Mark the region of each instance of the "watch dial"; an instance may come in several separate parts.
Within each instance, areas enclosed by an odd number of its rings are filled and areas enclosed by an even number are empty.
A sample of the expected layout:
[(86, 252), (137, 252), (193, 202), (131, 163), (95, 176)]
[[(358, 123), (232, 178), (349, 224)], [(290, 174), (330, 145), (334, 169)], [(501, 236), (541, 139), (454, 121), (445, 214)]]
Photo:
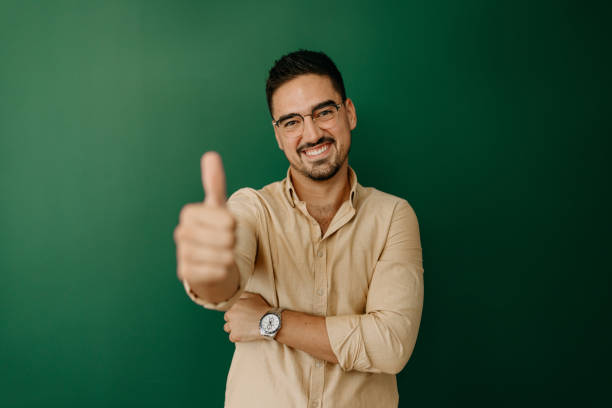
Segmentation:
[(275, 331), (279, 326), (280, 322), (277, 316), (273, 314), (268, 314), (263, 318), (262, 323), (262, 327), (265, 332), (271, 333)]

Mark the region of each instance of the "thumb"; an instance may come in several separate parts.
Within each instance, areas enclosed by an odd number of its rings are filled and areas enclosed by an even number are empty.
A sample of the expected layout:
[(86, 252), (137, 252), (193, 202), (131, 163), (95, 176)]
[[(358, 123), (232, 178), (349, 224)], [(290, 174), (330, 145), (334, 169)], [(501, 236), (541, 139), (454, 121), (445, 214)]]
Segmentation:
[(224, 206), (226, 199), (226, 179), (221, 157), (217, 152), (211, 151), (204, 154), (201, 160), (202, 180), (205, 196), (204, 203), (215, 206)]

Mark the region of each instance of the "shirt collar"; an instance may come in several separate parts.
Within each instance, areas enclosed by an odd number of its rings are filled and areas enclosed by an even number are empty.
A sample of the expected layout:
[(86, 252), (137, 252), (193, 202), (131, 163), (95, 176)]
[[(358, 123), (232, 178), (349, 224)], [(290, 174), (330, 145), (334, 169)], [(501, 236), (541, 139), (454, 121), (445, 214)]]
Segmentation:
[[(296, 202), (300, 201), (291, 180), (290, 171), (290, 167), (288, 168), (286, 178), (283, 180), (284, 184), (284, 190), (285, 196), (291, 206), (295, 207)], [(349, 176), (349, 181), (351, 186), (350, 197), (350, 204), (354, 209), (355, 198), (357, 191), (358, 182), (357, 181), (357, 177), (355, 172), (350, 165), (348, 166)]]

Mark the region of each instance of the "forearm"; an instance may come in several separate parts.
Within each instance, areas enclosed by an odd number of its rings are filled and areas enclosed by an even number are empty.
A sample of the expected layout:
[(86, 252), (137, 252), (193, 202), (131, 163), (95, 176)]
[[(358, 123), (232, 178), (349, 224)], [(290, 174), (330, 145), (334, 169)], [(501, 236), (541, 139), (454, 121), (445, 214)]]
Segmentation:
[(276, 336), (276, 341), (291, 347), (305, 352), (319, 359), (323, 359), (332, 363), (339, 363), (330, 344), (325, 321), (325, 317), (310, 315), (304, 313), (286, 310), (282, 314), (282, 327)]
[(201, 282), (196, 281), (192, 282), (188, 281), (192, 291), (201, 299), (206, 302), (213, 303), (218, 303), (228, 299), (235, 294), (239, 287), (240, 279), (240, 275), (237, 267), (235, 266), (228, 271), (226, 276), (221, 280), (215, 283)]

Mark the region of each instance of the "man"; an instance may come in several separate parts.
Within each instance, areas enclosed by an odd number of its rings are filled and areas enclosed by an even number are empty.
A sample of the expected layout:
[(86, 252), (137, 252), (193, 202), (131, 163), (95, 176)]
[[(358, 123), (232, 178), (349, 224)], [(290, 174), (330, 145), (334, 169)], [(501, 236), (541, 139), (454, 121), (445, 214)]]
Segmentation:
[(209, 309), (226, 310), (224, 329), (235, 344), (235, 351), (227, 380), (226, 407), (397, 407), (398, 394), (395, 376), (407, 363), (416, 342), (423, 302), (423, 269), (418, 223), (413, 210), (405, 200), (358, 184), (356, 174), (348, 164), (351, 136), (357, 121), (354, 103), (346, 95), (341, 75), (332, 61), (323, 53), (302, 50), (281, 57), (270, 71), (266, 91), (276, 141), (290, 163), (286, 178), (257, 190), (242, 188), (225, 201), (225, 177), (220, 158), (215, 152), (206, 153), (202, 159), (205, 203), (189, 204), (183, 208), (176, 231), (178, 275), (192, 301)]

